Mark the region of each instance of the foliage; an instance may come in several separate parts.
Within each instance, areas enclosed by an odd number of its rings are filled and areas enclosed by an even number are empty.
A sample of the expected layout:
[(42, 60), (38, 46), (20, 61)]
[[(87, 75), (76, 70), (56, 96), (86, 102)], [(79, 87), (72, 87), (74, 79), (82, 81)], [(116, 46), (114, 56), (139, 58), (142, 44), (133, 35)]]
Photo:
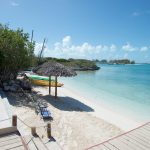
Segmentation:
[(110, 60), (109, 63), (112, 64), (135, 64), (135, 62), (133, 61), (128, 60), (130, 59), (122, 59), (120, 60)]
[(60, 63), (75, 70), (96, 70), (100, 68), (98, 67), (97, 67), (95, 62), (93, 61), (82, 59), (71, 59), (73, 58), (67, 59), (57, 58), (47, 57), (46, 59), (45, 57), (45, 62), (48, 61), (52, 61)]
[(32, 44), (29, 40), (29, 35), (28, 33), (24, 33), (22, 29), (13, 30), (11, 29), (6, 25), (4, 25), (0, 24), (0, 81), (2, 82), (6, 80), (13, 79), (15, 78), (18, 71), (28, 67), (31, 66), (32, 62), (32, 59), (34, 55), (34, 41)]

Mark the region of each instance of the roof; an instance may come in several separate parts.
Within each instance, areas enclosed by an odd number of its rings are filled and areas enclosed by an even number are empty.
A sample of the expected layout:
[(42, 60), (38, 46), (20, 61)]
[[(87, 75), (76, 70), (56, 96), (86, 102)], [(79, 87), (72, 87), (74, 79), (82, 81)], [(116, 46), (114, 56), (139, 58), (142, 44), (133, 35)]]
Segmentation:
[(41, 65), (34, 68), (33, 71), (34, 72), (40, 75), (49, 76), (61, 76), (66, 77), (75, 76), (77, 75), (75, 71), (59, 63), (53, 62), (46, 62)]

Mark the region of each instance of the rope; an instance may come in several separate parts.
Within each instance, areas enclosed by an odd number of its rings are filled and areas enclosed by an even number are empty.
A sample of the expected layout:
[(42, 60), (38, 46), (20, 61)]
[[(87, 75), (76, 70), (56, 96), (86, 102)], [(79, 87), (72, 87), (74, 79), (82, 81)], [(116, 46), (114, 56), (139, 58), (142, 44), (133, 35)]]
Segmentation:
[[(17, 117), (23, 124), (30, 128), (33, 128), (30, 126), (18, 117)], [(44, 127), (44, 128), (48, 126), (45, 125), (43, 126), (36, 126), (36, 128), (39, 128)]]
[(18, 117), (17, 117), (23, 124), (30, 128), (31, 128), (31, 127)]

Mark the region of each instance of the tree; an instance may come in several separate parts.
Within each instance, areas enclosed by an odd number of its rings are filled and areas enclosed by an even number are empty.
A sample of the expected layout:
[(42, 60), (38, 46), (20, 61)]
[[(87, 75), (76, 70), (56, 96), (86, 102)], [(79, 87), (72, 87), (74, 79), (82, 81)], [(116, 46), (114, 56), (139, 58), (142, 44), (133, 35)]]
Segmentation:
[(19, 29), (15, 30), (10, 29), (7, 25), (4, 25), (0, 24), (0, 83), (11, 79), (15, 79), (18, 72), (19, 71), (28, 67), (31, 66), (32, 62), (32, 58), (34, 57), (34, 42), (30, 42), (29, 39), (29, 34), (23, 32), (23, 29)]

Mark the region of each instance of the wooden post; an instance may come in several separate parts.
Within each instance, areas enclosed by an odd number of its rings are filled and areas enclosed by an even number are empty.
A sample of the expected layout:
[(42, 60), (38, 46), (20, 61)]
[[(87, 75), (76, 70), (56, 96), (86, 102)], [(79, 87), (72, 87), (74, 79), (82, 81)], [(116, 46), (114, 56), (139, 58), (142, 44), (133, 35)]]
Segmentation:
[(49, 96), (51, 93), (51, 76), (49, 76)]
[(13, 115), (12, 118), (12, 126), (17, 126), (17, 115)]
[(31, 133), (33, 136), (37, 135), (36, 132), (36, 127), (31, 127)]
[(57, 76), (55, 76), (55, 98), (57, 98)]
[(47, 123), (47, 137), (50, 138), (51, 138), (51, 123)]

